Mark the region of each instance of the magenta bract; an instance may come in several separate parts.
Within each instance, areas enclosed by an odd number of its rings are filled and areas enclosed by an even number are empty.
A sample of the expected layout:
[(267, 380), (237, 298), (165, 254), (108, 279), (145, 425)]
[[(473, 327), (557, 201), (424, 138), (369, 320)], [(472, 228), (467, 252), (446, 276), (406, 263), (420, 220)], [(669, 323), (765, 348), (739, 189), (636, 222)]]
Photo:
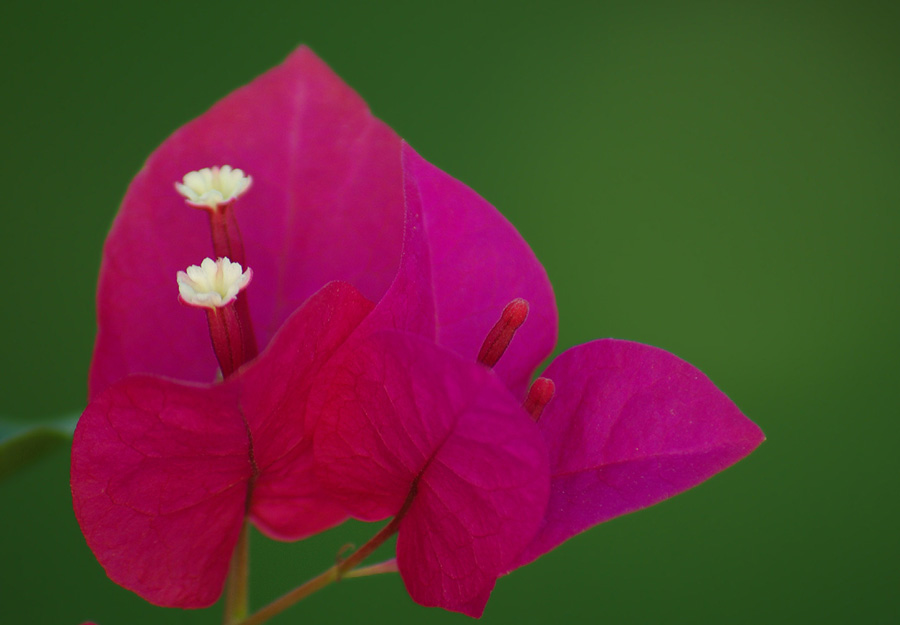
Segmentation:
[[(404, 148), (407, 223), (400, 272), (381, 302), (332, 362), (338, 372), (322, 408), (315, 441), (316, 469), (355, 517), (371, 520), (401, 514), (397, 564), (412, 597), (419, 602), (480, 616), (496, 576), (528, 562), (590, 526), (652, 504), (694, 486), (748, 454), (764, 439), (762, 433), (698, 370), (661, 349), (624, 341), (600, 340), (565, 351), (543, 374), (556, 388), (537, 425), (550, 458), (550, 501), (542, 505), (544, 476), (533, 475), (530, 492), (513, 479), (523, 461), (536, 467), (538, 454), (528, 433), (533, 423), (522, 406), (529, 380), (556, 340), (556, 315), (553, 295), (542, 267), (512, 227), (476, 193), (418, 157), (408, 146)], [(519, 297), (531, 302), (530, 314), (493, 370), (475, 363), (480, 346), (507, 303)], [(541, 518), (539, 530), (520, 547), (536, 515)], [(465, 437), (474, 421), (480, 426), (478, 441)], [(455, 481), (441, 483), (435, 463)], [(486, 531), (490, 522), (505, 530)], [(486, 525), (460, 521), (475, 518)]]
[(551, 285), (544, 269), (520, 234), (497, 210), (472, 190), (423, 159), (409, 145), (403, 144), (403, 156), (406, 220), (402, 260), (396, 278), (361, 330), (360, 335), (383, 329), (395, 329), (420, 335), (474, 362), (485, 337), (509, 300), (521, 297), (529, 301), (531, 322), (521, 329), (517, 339), (494, 370), (516, 396), (525, 392), (533, 371), (552, 351), (557, 336), (557, 311)]
[(307, 298), (332, 279), (351, 282), (368, 298), (377, 301), (394, 278), (400, 255), (404, 215), (400, 139), (384, 124), (372, 116), (364, 102), (309, 50), (301, 47), (280, 65), (218, 102), (212, 109), (175, 132), (152, 155), (131, 184), (105, 244), (98, 289), (98, 333), (90, 376), (90, 398), (129, 373), (149, 373), (199, 383), (214, 381), (217, 369), (203, 316), (177, 302), (174, 275), (211, 254), (210, 229), (205, 211), (188, 207), (172, 186), (191, 170), (226, 164), (243, 169), (254, 178), (252, 188), (235, 205), (249, 266), (254, 270), (254, 283), (247, 291), (255, 332), (261, 350), (285, 320)]
[(346, 351), (337, 375), (329, 381), (316, 438), (316, 464), (325, 485), (341, 496), (341, 501), (357, 519), (376, 520), (396, 515), (402, 516), (397, 543), (397, 564), (412, 598), (423, 605), (443, 607), (479, 617), (495, 581), (531, 539), (543, 517), (549, 489), (547, 453), (536, 426), (526, 418), (499, 378), (477, 363), (466, 361), (422, 338), (407, 334), (377, 333)]
[(434, 307), (434, 324), (437, 343), (470, 360), (475, 359), (484, 340), (505, 305), (515, 298), (523, 298), (530, 303), (529, 320), (494, 370), (516, 396), (524, 394), (534, 369), (552, 352), (557, 336), (557, 311), (551, 285), (544, 269), (520, 234), (496, 209), (472, 190), (423, 159), (408, 146), (404, 146), (404, 170), (408, 210), (421, 213), (421, 229), (414, 232), (422, 240), (407, 244), (427, 248), (430, 270), (430, 282), (423, 298), (431, 297)]
[[(764, 436), (702, 373), (665, 351), (627, 341), (601, 340), (570, 349), (552, 363), (523, 409), (535, 369), (552, 352), (557, 336), (557, 308), (545, 271), (521, 236), (492, 206), (467, 187), (425, 161), (370, 115), (363, 102), (308, 50), (302, 50), (174, 134), (150, 158), (130, 187), (105, 247), (98, 294), (99, 331), (91, 370), (90, 403), (76, 430), (72, 456), (72, 488), (76, 515), (90, 546), (112, 579), (157, 604), (184, 607), (209, 606), (221, 593), (231, 555), (246, 517), (273, 538), (299, 539), (339, 523), (348, 513), (362, 520), (399, 519), (397, 566), (413, 600), (479, 617), (497, 578), (595, 524), (658, 502), (701, 482), (751, 452)], [(208, 216), (186, 206), (171, 186), (189, 171), (226, 163), (253, 175), (253, 189), (234, 206), (253, 280), (245, 292), (261, 354), (219, 383), (204, 314), (178, 303), (174, 274), (210, 255)], [(515, 328), (495, 326), (510, 302)]]
[(165, 606), (202, 607), (212, 604), (221, 594), (232, 553), (246, 515), (271, 536), (297, 540), (330, 527), (346, 518), (346, 511), (320, 486), (309, 466), (311, 459), (311, 440), (304, 431), (307, 398), (320, 370), (373, 306), (349, 284), (330, 283), (294, 313), (268, 347), (257, 359), (222, 384), (200, 385), (177, 382), (154, 376), (132, 375), (111, 386), (90, 403), (78, 423), (73, 442), (71, 476), (75, 513), (87, 542), (112, 579), (154, 603)]
[[(105, 245), (98, 290), (98, 334), (90, 374), (89, 405), (78, 425), (73, 446), (71, 482), (76, 516), (93, 551), (113, 579), (155, 603), (183, 607), (207, 606), (218, 598), (241, 523), (248, 515), (261, 530), (275, 538), (296, 539), (322, 530), (346, 518), (346, 512), (320, 486), (312, 470), (311, 438), (305, 428), (306, 396), (324, 362), (372, 307), (362, 293), (378, 300), (394, 278), (399, 261), (404, 215), (400, 139), (385, 125), (371, 116), (364, 102), (309, 50), (302, 47), (279, 66), (217, 103), (211, 110), (177, 131), (156, 150), (130, 186)], [(176, 273), (214, 253), (206, 211), (188, 207), (173, 187), (189, 171), (226, 164), (243, 169), (253, 177), (252, 189), (234, 205), (253, 282), (240, 297), (247, 297), (261, 356), (220, 384), (214, 384), (218, 370), (204, 313), (179, 303)], [(354, 284), (330, 284), (295, 314), (300, 305), (328, 282), (342, 279)]]
[[(380, 302), (331, 363), (334, 374), (320, 389), (312, 414), (321, 419), (315, 430), (316, 469), (322, 480), (356, 518), (375, 521), (404, 512), (398, 539), (397, 565), (412, 597), (420, 603), (480, 616), (495, 581), (532, 537), (546, 505), (548, 482), (546, 455), (535, 425), (525, 418), (509, 389), (524, 393), (531, 372), (551, 350), (556, 337), (556, 310), (551, 288), (543, 268), (519, 234), (490, 204), (404, 146), (406, 221), (403, 257), (398, 275)], [(526, 340), (510, 348), (516, 355), (510, 365), (492, 372), (475, 362), (482, 339), (497, 319), (494, 308), (523, 292), (534, 301), (534, 317), (541, 321), (522, 331)]]
[(542, 375), (555, 381), (556, 391), (538, 423), (551, 455), (551, 496), (546, 517), (538, 534), (519, 559), (518, 565), (527, 563), (576, 534), (598, 523), (651, 505), (693, 487), (744, 457), (765, 440), (761, 431), (699, 370), (662, 349), (627, 341), (604, 339), (577, 346), (558, 356)]

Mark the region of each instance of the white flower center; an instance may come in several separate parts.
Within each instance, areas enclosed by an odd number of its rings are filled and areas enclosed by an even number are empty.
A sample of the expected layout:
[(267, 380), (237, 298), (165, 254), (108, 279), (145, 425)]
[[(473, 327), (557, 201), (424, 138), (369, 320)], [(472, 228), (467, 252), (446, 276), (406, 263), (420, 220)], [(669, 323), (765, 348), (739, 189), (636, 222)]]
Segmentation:
[(210, 308), (222, 307), (234, 301), (240, 291), (248, 285), (252, 276), (252, 272), (249, 267), (244, 271), (239, 263), (232, 262), (227, 258), (220, 258), (214, 262), (211, 258), (205, 258), (200, 266), (194, 265), (188, 267), (186, 271), (177, 273), (177, 280), (180, 296), (183, 302), (189, 305)]
[(183, 183), (175, 182), (176, 190), (183, 196), (189, 205), (199, 208), (207, 208), (214, 210), (219, 206), (232, 201), (238, 197), (250, 187), (252, 180), (250, 176), (245, 175), (241, 169), (234, 169), (228, 165), (220, 167), (205, 168), (200, 170), (187, 173), (183, 178)]

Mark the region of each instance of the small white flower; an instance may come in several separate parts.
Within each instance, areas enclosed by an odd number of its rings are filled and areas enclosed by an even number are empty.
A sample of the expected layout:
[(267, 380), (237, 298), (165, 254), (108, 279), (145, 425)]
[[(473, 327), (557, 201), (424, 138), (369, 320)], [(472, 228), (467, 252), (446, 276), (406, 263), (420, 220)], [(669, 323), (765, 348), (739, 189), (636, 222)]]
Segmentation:
[(252, 180), (250, 176), (245, 175), (241, 169), (233, 169), (228, 164), (221, 167), (204, 168), (198, 171), (192, 171), (183, 176), (183, 183), (175, 182), (176, 190), (183, 196), (188, 204), (197, 208), (208, 208), (215, 211), (220, 205), (229, 203), (238, 197), (250, 187)]
[(188, 267), (186, 271), (178, 271), (177, 276), (180, 298), (184, 303), (194, 306), (213, 308), (225, 306), (235, 300), (239, 292), (249, 284), (253, 272), (248, 268), (244, 271), (239, 263), (232, 262), (227, 258), (220, 258), (214, 262), (211, 258), (205, 258), (200, 266), (194, 265)]

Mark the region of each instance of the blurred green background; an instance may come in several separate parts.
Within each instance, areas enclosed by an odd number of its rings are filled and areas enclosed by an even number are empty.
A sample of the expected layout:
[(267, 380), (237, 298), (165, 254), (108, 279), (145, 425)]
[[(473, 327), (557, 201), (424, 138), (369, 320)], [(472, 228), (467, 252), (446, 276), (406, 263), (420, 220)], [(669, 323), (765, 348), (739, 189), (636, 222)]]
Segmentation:
[[(6, 2), (0, 10), (2, 190), (0, 248), (6, 297), (1, 309), (3, 414), (32, 419), (82, 410), (94, 332), (94, 287), (105, 233), (129, 181), (152, 150), (175, 129), (306, 42), (367, 100), (372, 109), (427, 158), (476, 189), (509, 217), (535, 249), (554, 282), (561, 316), (560, 349), (605, 335), (663, 346), (703, 369), (768, 434), (768, 441), (749, 458), (688, 494), (591, 530), (498, 584), (484, 617), (486, 623), (900, 623), (898, 350), (900, 185), (900, 2), (451, 2), (257, 2)], [(0, 484), (0, 618), (4, 623), (73, 625), (90, 618), (104, 625), (220, 622), (221, 609), (189, 612), (156, 608), (110, 582), (85, 545), (70, 509), (67, 449), (61, 448)], [(271, 623), (463, 623), (467, 618), (412, 604), (397, 576), (347, 581), (290, 610)], [(357, 523), (288, 547), (254, 536), (252, 600), (257, 607), (328, 565), (343, 542), (364, 540), (374, 530)]]

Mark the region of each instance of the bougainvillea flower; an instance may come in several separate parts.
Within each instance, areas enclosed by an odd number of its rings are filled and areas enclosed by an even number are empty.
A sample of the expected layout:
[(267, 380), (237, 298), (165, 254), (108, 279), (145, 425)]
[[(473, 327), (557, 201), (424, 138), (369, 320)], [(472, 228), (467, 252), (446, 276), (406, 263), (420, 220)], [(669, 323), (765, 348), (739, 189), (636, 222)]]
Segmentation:
[[(280, 66), (219, 103), (208, 113), (178, 131), (155, 152), (130, 187), (105, 247), (98, 297), (99, 331), (91, 373), (89, 406), (78, 427), (73, 448), (72, 485), (76, 515), (92, 549), (113, 579), (156, 603), (186, 607), (206, 606), (220, 593), (230, 553), (245, 515), (271, 537), (300, 538), (338, 522), (347, 514), (320, 487), (311, 469), (310, 436), (316, 415), (305, 408), (305, 396), (331, 347), (301, 341), (349, 328), (364, 300), (348, 296), (350, 302), (333, 308), (328, 327), (314, 312), (329, 308), (314, 301), (299, 309), (270, 345), (271, 338), (294, 309), (327, 280), (344, 278), (373, 300), (381, 297), (398, 270), (404, 209), (399, 138), (369, 114), (363, 103), (308, 51), (301, 49)], [(433, 301), (448, 345), (466, 347), (469, 326), (480, 321), (505, 294), (499, 285), (526, 292), (547, 320), (526, 347), (531, 359), (544, 357), (555, 341), (555, 310), (547, 278), (521, 238), (497, 212), (478, 203), (458, 208), (467, 218), (454, 226), (456, 257), (489, 245), (521, 251), (512, 263), (500, 255), (446, 271), (438, 261), (433, 271), (448, 274)], [(396, 325), (390, 314), (405, 314), (396, 288), (359, 335)], [(528, 372), (521, 367), (502, 370), (510, 386), (525, 388)], [(431, 276), (431, 264), (406, 262), (408, 273)], [(460, 305), (457, 288), (470, 289), (478, 309)], [(301, 380), (290, 393), (272, 381)], [(524, 464), (536, 467), (547, 454), (542, 450)], [(242, 165), (243, 169), (206, 166), (223, 161)], [(173, 278), (177, 272), (181, 303), (175, 302)], [(209, 252), (210, 228), (215, 256), (194, 265)], [(531, 449), (534, 456), (535, 429), (528, 427)], [(206, 307), (207, 325), (194, 307)], [(542, 499), (541, 493), (527, 492), (520, 497)], [(466, 280), (472, 270), (481, 273), (480, 280)]]
[[(368, 301), (356, 291), (338, 306), (332, 289), (297, 313), (300, 317), (282, 327), (304, 301), (332, 280), (347, 280), (366, 297), (378, 300), (393, 280), (399, 263), (404, 215), (400, 140), (386, 125), (372, 117), (363, 101), (307, 49), (299, 49), (282, 64), (216, 104), (210, 111), (178, 130), (155, 151), (130, 186), (105, 245), (98, 290), (98, 334), (90, 373), (89, 404), (74, 437), (71, 480), (76, 515), (92, 550), (114, 580), (156, 603), (186, 607), (209, 605), (220, 593), (228, 561), (245, 515), (271, 537), (294, 540), (339, 523), (347, 514), (323, 492), (311, 470), (311, 440), (304, 432), (303, 399), (278, 385), (299, 378), (306, 387), (331, 345), (304, 342), (340, 333)], [(281, 327), (280, 348), (269, 346)]]
[[(530, 376), (551, 347), (556, 333), (554, 300), (542, 268), (508, 223), (474, 192), (420, 158), (408, 146), (403, 149), (408, 221), (399, 275), (378, 306), (332, 360), (334, 383), (325, 386), (315, 438), (316, 468), (325, 483), (340, 496), (352, 514), (360, 519), (400, 518), (396, 561), (410, 594), (416, 601), (480, 616), (497, 576), (528, 562), (592, 525), (652, 504), (690, 488), (745, 456), (763, 440), (762, 433), (698, 370), (663, 350), (626, 341), (600, 340), (565, 351), (525, 393)], [(547, 477), (521, 472), (521, 462), (536, 467), (537, 452), (531, 448), (530, 426), (539, 431), (550, 460)], [(497, 266), (522, 268), (519, 279), (496, 275)], [(550, 505), (541, 505), (544, 480), (549, 479)], [(520, 475), (532, 476), (530, 486), (516, 480)], [(460, 235), (464, 232), (478, 232), (475, 241)]]

